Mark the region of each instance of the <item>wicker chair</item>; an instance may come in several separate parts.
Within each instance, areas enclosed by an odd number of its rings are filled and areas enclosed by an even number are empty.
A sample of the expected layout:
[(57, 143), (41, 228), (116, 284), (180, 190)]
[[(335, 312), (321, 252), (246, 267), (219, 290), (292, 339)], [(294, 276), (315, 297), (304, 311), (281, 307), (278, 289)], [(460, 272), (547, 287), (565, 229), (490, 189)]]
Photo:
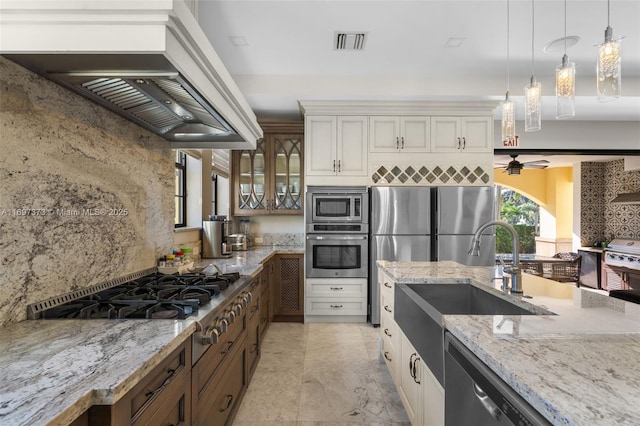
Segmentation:
[(562, 252), (556, 253), (553, 257), (568, 261), (567, 262), (557, 263), (551, 263), (551, 275), (549, 278), (557, 281), (566, 282), (579, 282), (580, 269), (581, 263), (581, 257), (579, 254), (571, 252)]

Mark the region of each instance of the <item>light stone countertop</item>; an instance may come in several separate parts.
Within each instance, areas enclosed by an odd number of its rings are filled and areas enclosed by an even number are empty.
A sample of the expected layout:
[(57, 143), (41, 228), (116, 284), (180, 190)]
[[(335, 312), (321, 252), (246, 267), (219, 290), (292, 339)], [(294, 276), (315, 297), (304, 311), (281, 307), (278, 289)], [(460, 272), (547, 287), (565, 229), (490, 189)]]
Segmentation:
[[(443, 319), (445, 327), (480, 359), (554, 425), (640, 425), (640, 305), (619, 301), (610, 304), (610, 298), (590, 291), (523, 273), (524, 294), (533, 296), (523, 301), (548, 309), (558, 315), (493, 316), (445, 315)], [(379, 264), (396, 283), (469, 283), (493, 291), (500, 286), (501, 280), (491, 280), (500, 274), (498, 267), (468, 267), (452, 262), (394, 262), (378, 261)]]
[[(232, 285), (195, 314), (184, 320), (26, 320), (0, 329), (0, 425), (12, 425), (68, 424), (93, 405), (109, 405), (115, 403), (176, 348), (191, 337), (196, 328), (196, 322), (225, 300), (225, 295), (238, 290)], [(197, 264), (201, 267), (216, 263), (224, 272), (238, 271), (242, 275), (254, 277), (263, 269), (261, 263), (275, 254), (303, 253), (303, 248), (296, 246), (261, 246), (246, 252), (234, 252), (230, 259), (205, 259)]]

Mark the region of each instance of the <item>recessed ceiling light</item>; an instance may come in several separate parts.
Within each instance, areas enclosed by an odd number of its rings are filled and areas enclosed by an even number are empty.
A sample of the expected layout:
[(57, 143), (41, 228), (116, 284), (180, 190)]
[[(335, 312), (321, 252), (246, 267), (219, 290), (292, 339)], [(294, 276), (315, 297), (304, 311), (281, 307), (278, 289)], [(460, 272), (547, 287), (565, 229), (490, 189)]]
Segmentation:
[(564, 51), (565, 47), (565, 38), (566, 40), (566, 48), (568, 49), (575, 45), (579, 42), (580, 38), (579, 36), (566, 36), (552, 41), (546, 44), (542, 50), (546, 53), (560, 53)]
[(445, 42), (444, 47), (449, 48), (457, 48), (461, 46), (466, 39), (467, 38), (461, 37), (451, 37)]
[(229, 36), (228, 38), (234, 46), (239, 47), (247, 46), (249, 45), (245, 37), (243, 36)]

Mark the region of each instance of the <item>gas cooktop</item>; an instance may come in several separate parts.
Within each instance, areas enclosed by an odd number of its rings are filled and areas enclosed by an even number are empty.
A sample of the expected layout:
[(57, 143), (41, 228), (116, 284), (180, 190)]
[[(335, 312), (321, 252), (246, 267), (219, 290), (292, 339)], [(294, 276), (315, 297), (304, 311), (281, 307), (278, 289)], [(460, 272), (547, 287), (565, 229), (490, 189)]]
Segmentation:
[(59, 319), (63, 318), (86, 319), (183, 319), (198, 312), (199, 307), (203, 306), (239, 279), (239, 273), (222, 274), (214, 276), (197, 273), (178, 275), (166, 275), (154, 272), (113, 286), (98, 286), (97, 290), (77, 299), (67, 295), (65, 303), (53, 306), (47, 302), (31, 305), (28, 310), (30, 319)]

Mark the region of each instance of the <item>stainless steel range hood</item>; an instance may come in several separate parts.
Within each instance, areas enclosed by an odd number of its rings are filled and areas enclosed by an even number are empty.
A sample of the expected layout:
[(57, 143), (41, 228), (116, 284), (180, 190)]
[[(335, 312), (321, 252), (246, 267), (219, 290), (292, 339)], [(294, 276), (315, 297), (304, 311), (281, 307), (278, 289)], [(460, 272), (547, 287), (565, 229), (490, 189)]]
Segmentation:
[(632, 193), (622, 193), (617, 195), (611, 202), (611, 203), (618, 204), (640, 204), (640, 192), (636, 192)]
[(0, 6), (0, 53), (7, 58), (90, 99), (170, 141), (173, 148), (213, 148), (254, 149), (263, 132), (248, 104), (183, 0), (132, 0), (125, 2), (112, 2), (101, 0), (73, 0), (62, 2), (43, 2), (35, 0), (4, 0)]

